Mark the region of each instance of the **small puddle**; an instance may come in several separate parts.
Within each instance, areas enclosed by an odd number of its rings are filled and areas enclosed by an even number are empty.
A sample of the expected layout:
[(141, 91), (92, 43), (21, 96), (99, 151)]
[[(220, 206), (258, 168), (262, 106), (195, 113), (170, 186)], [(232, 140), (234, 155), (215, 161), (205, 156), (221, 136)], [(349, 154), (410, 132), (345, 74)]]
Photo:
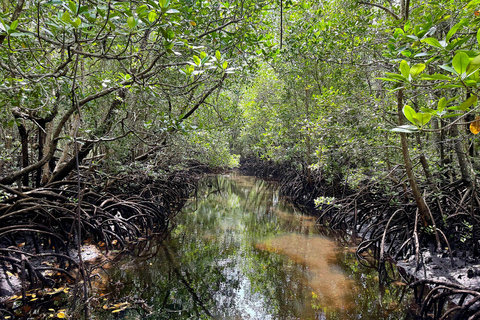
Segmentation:
[(194, 199), (177, 218), (171, 237), (164, 243), (151, 241), (136, 247), (135, 258), (129, 257), (120, 261), (119, 268), (108, 269), (109, 284), (97, 289), (99, 303), (92, 315), (97, 319), (111, 319), (113, 310), (117, 319), (247, 319), (256, 320), (273, 319), (298, 320), (321, 319), (407, 319), (408, 300), (405, 286), (393, 285), (386, 287), (379, 286), (376, 271), (361, 266), (354, 257), (354, 248), (339, 244), (339, 240), (321, 235), (315, 226), (315, 219), (301, 214), (289, 204), (282, 201), (271, 185), (261, 180), (234, 174), (230, 176), (209, 177), (203, 180)]

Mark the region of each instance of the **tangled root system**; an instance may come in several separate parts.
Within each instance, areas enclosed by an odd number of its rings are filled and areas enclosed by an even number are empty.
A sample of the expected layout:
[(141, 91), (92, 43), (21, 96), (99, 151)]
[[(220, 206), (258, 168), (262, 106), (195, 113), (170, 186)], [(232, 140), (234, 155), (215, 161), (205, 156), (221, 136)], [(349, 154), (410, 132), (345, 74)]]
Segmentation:
[(108, 250), (124, 250), (128, 243), (147, 238), (154, 234), (167, 234), (170, 218), (181, 209), (195, 188), (196, 175), (190, 172), (174, 172), (160, 180), (143, 175), (123, 175), (100, 185), (86, 179), (55, 182), (36, 189), (17, 191), (5, 186), (0, 186), (7, 195), (0, 204), (0, 274), (0, 280), (10, 281), (15, 275), (20, 282), (23, 295), (30, 288), (51, 287), (60, 282), (80, 276), (78, 251), (86, 240)]

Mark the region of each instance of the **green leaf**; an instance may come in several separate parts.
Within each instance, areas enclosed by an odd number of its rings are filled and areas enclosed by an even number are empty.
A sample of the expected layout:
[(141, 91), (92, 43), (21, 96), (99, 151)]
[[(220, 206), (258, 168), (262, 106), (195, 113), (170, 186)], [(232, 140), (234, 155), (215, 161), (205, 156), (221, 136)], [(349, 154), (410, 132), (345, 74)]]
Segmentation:
[(451, 28), (447, 34), (446, 39), (447, 43), (453, 35), (457, 32), (459, 28), (463, 27), (467, 22), (468, 24), (468, 19), (462, 19), (461, 21), (456, 24)]
[(446, 65), (440, 65), (439, 67), (454, 74), (458, 74), (456, 70), (453, 68)]
[(445, 75), (436, 73), (437, 74), (429, 75), (423, 75), (421, 76), (421, 80), (452, 80), (452, 78)]
[(405, 60), (402, 60), (400, 64), (400, 68), (401, 74), (407, 79), (409, 78), (410, 70), (410, 68), (408, 64)]
[(422, 127), (429, 122), (432, 116), (428, 113), (417, 113), (414, 115), (414, 119), (418, 125)]
[(476, 36), (477, 40), (477, 42), (480, 46), (480, 28), (477, 32)]
[(476, 87), (477, 85), (477, 81), (469, 79), (465, 80), (464, 81), (464, 82), (467, 86), (472, 87)]
[(443, 119), (448, 118), (456, 117), (462, 115), (458, 113), (449, 113), (442, 116)]
[(385, 73), (388, 78), (397, 79), (395, 80), (405, 81), (403, 82), (407, 81), (407, 78), (400, 74), (385, 72), (387, 73)]
[(397, 127), (390, 130), (390, 131), (402, 133), (412, 133), (415, 132), (407, 129), (399, 128), (401, 127)]
[(75, 2), (71, 1), (68, 2), (69, 9), (70, 9), (72, 13), (76, 15), (77, 13), (77, 6)]
[(443, 49), (443, 47), (437, 39), (430, 37), (429, 38), (423, 39), (421, 41), (435, 47)]
[(136, 25), (136, 19), (132, 16), (131, 16), (127, 18), (127, 24), (130, 29), (134, 29)]
[(458, 52), (454, 57), (452, 61), (452, 65), (456, 72), (461, 75), (465, 73), (470, 62), (470, 59), (468, 55), (464, 52)]
[(81, 24), (81, 20), (78, 16), (76, 19), (71, 21), (72, 26), (75, 26), (73, 27), (78, 28)]
[(467, 68), (466, 72), (467, 76), (468, 76), (477, 71), (480, 67), (480, 55), (474, 57), (470, 62)]
[(458, 88), (462, 88), (463, 86), (459, 84), (446, 84), (448, 85), (443, 85), (435, 86), (434, 89), (445, 89)]
[(447, 105), (447, 101), (445, 97), (442, 97), (438, 102), (438, 108), (440, 111), (444, 111), (443, 110)]
[(16, 20), (12, 22), (10, 26), (9, 32), (10, 30), (15, 31), (18, 25), (18, 20)]
[(460, 111), (467, 111), (468, 109), (468, 108), (464, 110), (461, 106), (454, 106), (446, 108), (449, 110)]
[(416, 126), (408, 125), (403, 125), (392, 129), (389, 131), (404, 133), (412, 133), (418, 131), (418, 129)]
[(62, 16), (61, 19), (63, 21), (66, 23), (70, 23), (71, 22), (70, 13), (67, 11), (65, 11)]
[(206, 56), (207, 58), (207, 55), (203, 50), (200, 54), (200, 58), (203, 60)]
[(159, 2), (158, 2), (160, 7), (163, 9), (168, 8), (170, 4), (170, 0), (159, 0)]
[(88, 11), (89, 10), (89, 6), (81, 6), (78, 11), (78, 14), (81, 14)]
[(200, 66), (201, 62), (201, 60), (198, 56), (194, 55), (193, 58), (194, 61), (196, 65)]
[(411, 66), (410, 72), (410, 76), (411, 74), (412, 78), (415, 78), (425, 69), (426, 65), (422, 63), (418, 64), (417, 64), (412, 67)]
[(142, 5), (140, 6), (136, 9), (136, 11), (139, 15), (140, 14), (144, 12), (148, 9), (148, 6), (146, 5)]
[(15, 37), (26, 36), (32, 36), (34, 35), (30, 33), (20, 32), (14, 32), (8, 35), (11, 37)]
[(396, 79), (388, 78), (374, 78), (376, 79), (385, 81), (389, 81), (394, 82), (401, 83), (402, 81)]
[(424, 107), (422, 107), (420, 108), (422, 112), (432, 114), (434, 114), (438, 111), (430, 108)]
[(221, 53), (217, 50), (215, 53), (216, 60), (219, 62), (221, 59)]
[(403, 112), (405, 116), (411, 123), (416, 124), (415, 117), (414, 117), (416, 114), (415, 110), (411, 107), (407, 105), (405, 105), (403, 109)]
[(447, 50), (451, 50), (455, 49), (455, 48), (460, 46), (470, 39), (470, 37), (461, 37), (456, 39), (455, 39), (450, 42), (446, 47)]
[(468, 108), (477, 102), (478, 99), (477, 96), (472, 95), (459, 106), (460, 110), (465, 111), (467, 111)]
[(149, 12), (148, 17), (149, 22), (151, 23), (155, 21), (157, 17), (157, 14), (155, 10), (153, 10)]

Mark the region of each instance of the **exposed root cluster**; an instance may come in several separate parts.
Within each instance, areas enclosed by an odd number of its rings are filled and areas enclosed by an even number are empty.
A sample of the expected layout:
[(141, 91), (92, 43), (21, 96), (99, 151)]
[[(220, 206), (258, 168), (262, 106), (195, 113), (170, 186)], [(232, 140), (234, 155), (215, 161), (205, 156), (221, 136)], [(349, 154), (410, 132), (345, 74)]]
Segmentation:
[[(42, 287), (52, 287), (59, 282), (87, 275), (80, 270), (79, 252), (85, 240), (107, 250), (123, 250), (129, 243), (157, 234), (165, 235), (169, 228), (169, 219), (180, 210), (195, 188), (196, 172), (174, 172), (158, 180), (145, 175), (123, 175), (101, 185), (93, 183), (93, 179), (70, 180), (52, 183), (41, 188), (18, 191), (5, 186), (0, 186), (7, 195), (0, 204), (0, 280), (7, 283), (17, 281), (17, 285), (10, 283), (10, 290), (20, 289), (24, 298), (28, 289)], [(4, 288), (0, 296), (12, 293)]]

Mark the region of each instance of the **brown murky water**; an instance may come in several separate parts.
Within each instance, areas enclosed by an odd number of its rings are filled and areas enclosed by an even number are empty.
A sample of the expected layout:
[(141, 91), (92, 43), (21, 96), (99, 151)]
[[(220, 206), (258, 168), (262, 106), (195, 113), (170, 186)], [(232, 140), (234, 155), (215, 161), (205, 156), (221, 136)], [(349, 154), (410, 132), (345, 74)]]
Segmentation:
[(234, 175), (212, 177), (204, 180), (199, 189), (197, 196), (177, 219), (175, 228), (170, 239), (165, 243), (150, 242), (138, 247), (135, 258), (129, 257), (120, 263), (121, 268), (107, 269), (109, 284), (98, 292), (100, 304), (93, 316), (97, 319), (109, 319), (113, 317), (111, 306), (123, 306), (121, 311), (115, 313), (115, 318), (130, 319), (240, 319), (260, 320), (361, 319), (367, 320), (388, 319), (406, 319), (406, 310), (408, 306), (404, 286), (380, 287), (374, 270), (364, 268), (354, 259), (354, 248), (337, 238), (328, 238), (319, 233), (315, 225), (315, 219), (301, 214), (290, 205), (282, 201), (271, 186), (263, 181), (248, 177)]
[(321, 304), (327, 305), (331, 308), (340, 309), (350, 309), (354, 306), (353, 302), (350, 298), (352, 291), (356, 289), (355, 282), (347, 277), (344, 273), (337, 268), (337, 258), (338, 246), (332, 240), (319, 236), (307, 236), (296, 234), (289, 234), (276, 237), (268, 240), (257, 245), (257, 248), (278, 254), (283, 254), (296, 264), (303, 265), (308, 269), (308, 280), (303, 284), (312, 288), (312, 295), (318, 296)]

